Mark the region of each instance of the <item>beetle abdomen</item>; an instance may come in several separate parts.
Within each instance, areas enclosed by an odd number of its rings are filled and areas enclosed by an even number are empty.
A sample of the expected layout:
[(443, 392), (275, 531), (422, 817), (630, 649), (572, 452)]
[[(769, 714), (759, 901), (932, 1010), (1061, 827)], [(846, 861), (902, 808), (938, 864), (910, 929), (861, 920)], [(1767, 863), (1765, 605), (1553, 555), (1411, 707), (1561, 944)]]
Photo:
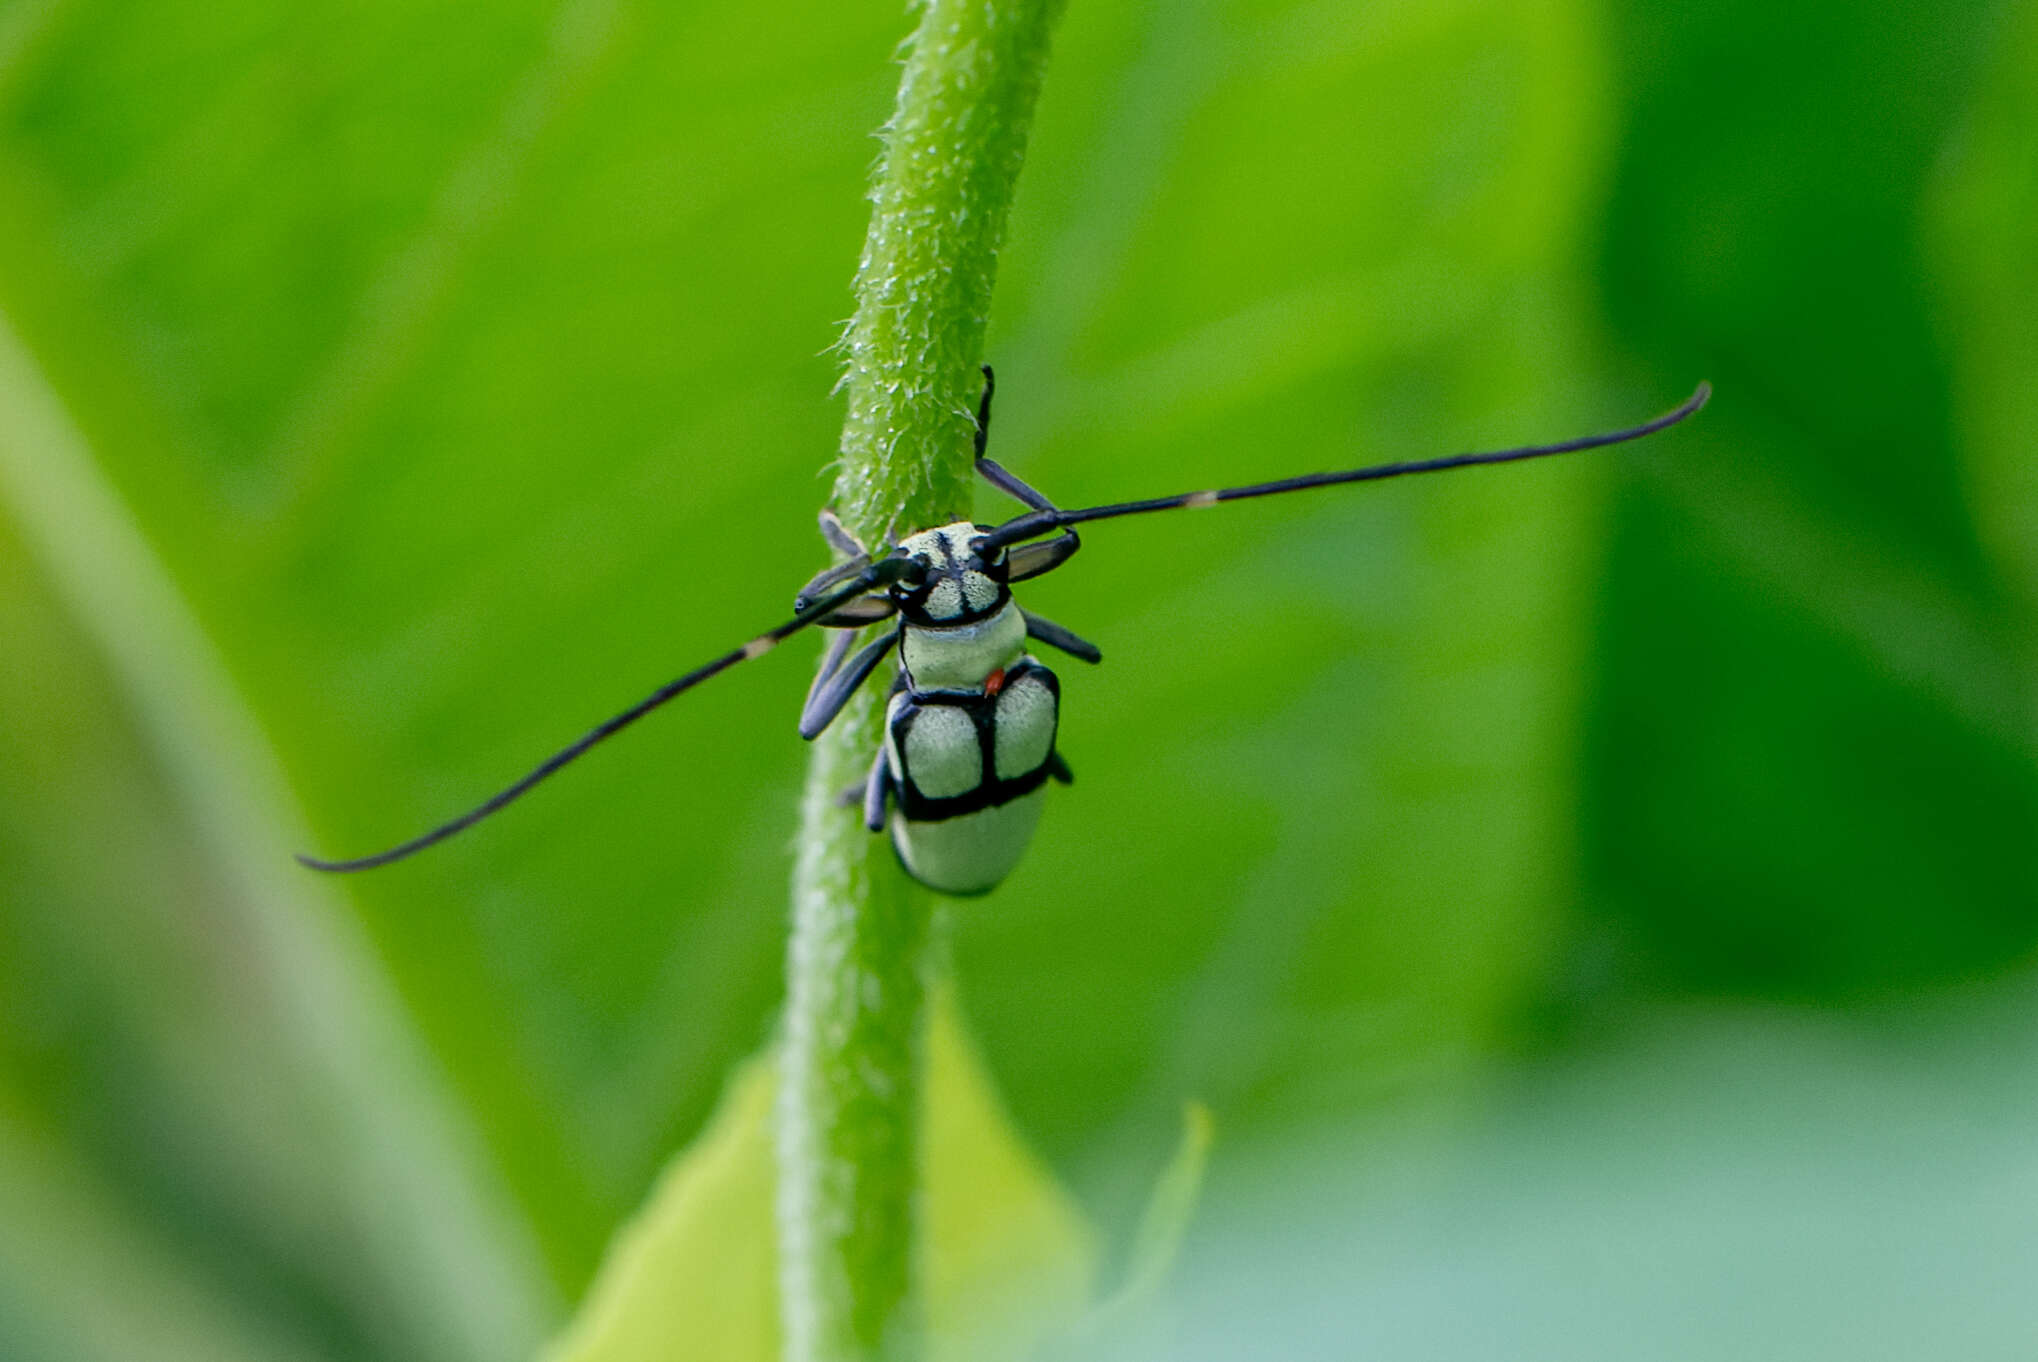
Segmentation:
[(1007, 672), (997, 693), (902, 690), (892, 698), (887, 717), (887, 756), (899, 812), (890, 824), (895, 848), (909, 873), (928, 887), (953, 895), (982, 895), (1000, 883), (1022, 857), (1038, 821), (1042, 801), (1041, 786), (1048, 777), (1058, 722), (1059, 682), (1050, 670), (1028, 656)]
[(971, 897), (989, 893), (1011, 872), (1023, 855), (1037, 826), (1045, 794), (1038, 786), (1006, 802), (934, 822), (895, 819), (891, 825), (892, 843), (906, 871), (926, 887), (954, 896)]

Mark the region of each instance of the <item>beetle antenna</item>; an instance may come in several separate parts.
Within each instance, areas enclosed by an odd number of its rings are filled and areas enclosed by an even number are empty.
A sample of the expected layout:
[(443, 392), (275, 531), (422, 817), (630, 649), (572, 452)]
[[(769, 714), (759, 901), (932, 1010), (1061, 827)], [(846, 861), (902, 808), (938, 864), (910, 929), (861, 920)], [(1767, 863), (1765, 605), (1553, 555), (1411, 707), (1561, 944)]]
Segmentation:
[(362, 871), (399, 861), (449, 838), (492, 815), (589, 750), (686, 691), (744, 661), (763, 655), (789, 636), (805, 628), (857, 596), (904, 576), (913, 567), (910, 559), (892, 555), (866, 567), (850, 582), (803, 605), (792, 619), (668, 683), (637, 704), (608, 719), (551, 756), (519, 780), (459, 816), (415, 838), (375, 854), (351, 860), (326, 860), (300, 853), (295, 858), (310, 869), (338, 873)]
[(1031, 510), (988, 531), (973, 541), (981, 552), (1036, 537), (1078, 523), (1181, 508), (1198, 507), (1322, 487), (1489, 464), (1505, 463), (1614, 445), (1646, 437), (1680, 423), (1704, 407), (1712, 395), (1711, 384), (1702, 382), (1683, 404), (1652, 420), (1623, 430), (1575, 438), (1563, 442), (1376, 465), (1350, 470), (1311, 474), (1237, 487), (1192, 492), (1159, 498), (1083, 508)]

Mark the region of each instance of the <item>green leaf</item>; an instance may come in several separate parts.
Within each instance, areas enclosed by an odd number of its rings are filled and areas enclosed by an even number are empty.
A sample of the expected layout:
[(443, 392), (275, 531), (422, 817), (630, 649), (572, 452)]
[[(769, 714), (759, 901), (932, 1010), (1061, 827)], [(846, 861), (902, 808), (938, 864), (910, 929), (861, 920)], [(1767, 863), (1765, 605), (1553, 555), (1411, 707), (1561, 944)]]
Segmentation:
[(2038, 212), (2038, 164), (2029, 153), (2038, 131), (2038, 5), (2026, 3), (2008, 8), (1997, 21), (1997, 42), (1945, 149), (1935, 177), (1927, 237), (1950, 333), (1954, 391), (1970, 499), (2006, 590), (2017, 597), (2027, 613), (2038, 609), (2038, 462), (2030, 457), (2032, 430), (2038, 430), (2038, 387), (2029, 380), (2038, 369), (2038, 238), (2028, 229)]
[[(330, 12), (239, 0), (196, 7), (78, 3), (11, 8), (0, 91), (0, 304), (239, 690), (329, 854), (384, 845), (461, 808), (592, 722), (771, 621), (825, 554), (811, 527), (839, 426), (832, 341), (865, 227), (870, 138), (891, 105), (896, 8), (388, 3)], [(1539, 977), (1571, 884), (1572, 753), (1601, 466), (1120, 525), (1029, 599), (1106, 648), (1102, 670), (1064, 673), (1073, 790), (1058, 791), (1031, 857), (1003, 891), (958, 916), (958, 967), (1018, 1121), (1121, 1229), (1135, 1217), (1145, 1178), (1107, 1172), (1167, 1139), (1184, 1096), (1204, 1094), (1240, 1139), (1357, 1108), (1472, 1061)], [(989, 325), (1003, 384), (995, 453), (1059, 499), (1102, 500), (1577, 429), (1653, 408), (1665, 394), (1598, 391), (1584, 241), (1610, 126), (1596, 13), (1573, 0), (1352, 7), (1205, 0), (1175, 6), (1076, 6), (1060, 35)], [(803, 750), (790, 731), (806, 672), (792, 647), (666, 712), (490, 826), (351, 889), (337, 915), (362, 930), (481, 1136), (474, 1161), (507, 1184), (567, 1297), (779, 1005), (788, 841)], [(3, 907), (36, 920), (124, 898), (82, 878)], [(122, 806), (99, 798), (73, 819), (105, 845), (125, 842)], [(165, 904), (168, 862), (143, 849), (138, 894)]]
[(1185, 1107), (1182, 1135), (1175, 1152), (1155, 1182), (1133, 1236), (1123, 1281), (1084, 1318), (1079, 1334), (1085, 1352), (1121, 1351), (1140, 1341), (1167, 1337), (1174, 1322), (1163, 1293), (1180, 1254), (1200, 1199), (1214, 1134), (1214, 1121), (1208, 1109), (1197, 1102)]
[(2025, 1358), (2032, 1344), (2038, 1225), (2031, 1212), (2031, 1133), (2038, 1124), (2038, 994), (2029, 975), (1855, 1014), (1714, 1002), (1623, 1010), (1598, 1043), (1520, 1063), (1447, 1131), (1428, 1124), (1376, 1136), (1357, 1160), (1348, 1146), (1306, 1141), (1231, 1162), (1198, 1220), (1195, 1252), (1172, 1283), (1173, 1331), (1133, 1346), (1076, 1353), (1091, 1362), (1233, 1362), (1240, 1358), (1372, 1358), (1440, 1362), (1503, 1356), (1516, 1362), (1715, 1362), (1728, 1358)]
[(1180, 1143), (1167, 1166), (1161, 1171), (1133, 1239), (1128, 1270), (1124, 1281), (1104, 1307), (1106, 1311), (1136, 1308), (1160, 1288), (1178, 1255), (1201, 1193), (1216, 1126), (1209, 1110), (1200, 1103), (1192, 1103), (1184, 1110), (1184, 1126)]
[(776, 1083), (771, 1064), (761, 1059), (738, 1068), (703, 1134), (661, 1176), (646, 1207), (617, 1235), (571, 1330), (545, 1353), (550, 1362), (665, 1362), (688, 1358), (772, 1361), (779, 1356), (777, 1273), (772, 1214), (775, 1174), (771, 1129)]
[[(1785, 24), (1754, 0), (1708, 0), (1673, 6), (1631, 3), (1619, 12), (1619, 47), (1635, 97), (1609, 212), (1604, 268), (1612, 320), (1645, 374), (1713, 377), (1721, 395), (1675, 457), (1638, 458), (1615, 511), (1585, 814), (1605, 938), (1651, 971), (1710, 988), (1835, 996), (1966, 975), (2023, 957), (2038, 938), (2038, 864), (2029, 853), (2038, 807), (2022, 620), (2006, 609), (1968, 498), (1946, 337), (1970, 355), (2001, 326), (1941, 327), (1920, 265), (1919, 227), (1986, 47), (1992, 7), (1969, 1), (1920, 9), (1897, 0), (1796, 10)], [(1977, 252), (2002, 303), (2029, 286), (2012, 259)]]
[[(302, 823), (273, 754), (203, 630), (141, 535), (58, 397), (0, 315), (0, 610), (27, 627), (9, 632), (12, 737), (0, 838), (25, 901), (48, 906), (74, 894), (78, 920), (10, 922), (30, 954), (62, 961), (57, 981), (25, 968), (9, 996), (32, 1034), (0, 1070), (0, 1096), (16, 1085), (57, 1109), (51, 1122), (119, 1165), (112, 1181), (140, 1191), (164, 1173), (205, 1187), (178, 1211), (266, 1261), (238, 1284), (252, 1296), (289, 1294), (289, 1277), (377, 1314), (385, 1341), (414, 1357), (485, 1358), (528, 1347), (549, 1309), (524, 1227), (468, 1151), (471, 1137), (334, 887), (292, 874), (275, 850), (302, 837)], [(80, 1030), (132, 1067), (123, 1086), (93, 1102), (64, 1091), (80, 1078), (32, 1073), (40, 1010), (83, 1001)], [(137, 820), (104, 843), (77, 830), (77, 811), (122, 777), (142, 788), (119, 790), (109, 803)], [(355, 1247), (340, 1264), (306, 1229), (319, 1222)]]
[(32, 1138), (0, 1110), (0, 1215), (10, 1227), (33, 1227), (33, 1235), (0, 1235), (0, 1351), (9, 1357), (69, 1362), (118, 1362), (143, 1356), (158, 1362), (308, 1362), (320, 1355), (244, 1296), (225, 1290), (159, 1226), (133, 1220), (118, 1189), (107, 1187), (55, 1142)]
[[(646, 1207), (618, 1236), (572, 1329), (547, 1354), (547, 1362), (771, 1362), (779, 1356), (773, 1204), (774, 1166), (772, 1127), (776, 1081), (772, 1062), (757, 1059), (739, 1069), (702, 1137), (667, 1168)], [(1072, 1330), (1089, 1298), (1098, 1266), (1093, 1231), (1044, 1167), (1015, 1137), (946, 997), (934, 1008), (929, 1048), (925, 1213), (930, 1357), (939, 1362), (1024, 1358), (1039, 1344)]]
[[(1475, 1062), (1548, 958), (1573, 891), (1573, 743), (1587, 654), (1597, 491), (1614, 473), (1604, 461), (1097, 526), (1076, 563), (1037, 585), (1028, 605), (1099, 641), (1104, 665), (1064, 671), (1064, 749), (1078, 782), (1048, 808), (1035, 851), (992, 902), (958, 917), (957, 957), (983, 1041), (1023, 1123), (1115, 1228), (1137, 1215), (1144, 1159), (1191, 1095), (1210, 1102), (1231, 1140), (1254, 1141), (1338, 1113), (1348, 1117)], [(1469, 3), (1309, 8), (1205, 3), (1071, 8), (1042, 110), (992, 330), (1002, 389), (993, 453), (1062, 503), (1105, 501), (1584, 429), (1656, 409), (1681, 389), (1599, 391), (1582, 309), (1584, 236), (1605, 149), (1604, 53), (1585, 6)]]
[[(1027, 602), (1104, 646), (1102, 669), (1065, 669), (1066, 753), (1077, 773), (1006, 889), (955, 914), (958, 972), (1015, 1121), (1119, 1241), (1185, 1096), (1205, 1096), (1240, 1150), (1425, 1093), (1523, 1030), (1521, 1001), (1654, 970), (1727, 988), (1842, 989), (2018, 957), (2030, 944), (2029, 571), (2029, 5), (1637, 4), (1181, 0), (1073, 7), (1058, 42), (989, 325), (1003, 386), (993, 453), (1056, 498), (1083, 503), (1583, 429), (1652, 410), (1701, 375), (1721, 384), (1705, 421), (1653, 454), (1105, 527)], [(897, 6), (365, 1), (344, 7), (19, 0), (0, 11), (0, 308), (261, 733), (324, 851), (367, 850), (459, 809), (596, 719), (771, 621), (824, 554), (810, 527), (840, 426), (833, 341), (866, 221), (867, 166), (896, 81)], [(778, 1009), (803, 660), (791, 648), (675, 708), (494, 825), (318, 909), (392, 980), (428, 1063), (480, 1133), (453, 1157), (529, 1222), (556, 1293), (569, 1298)], [(236, 911), (193, 831), (199, 804), (152, 757), (180, 739), (108, 678), (112, 650), (153, 651), (57, 593), (15, 524), (0, 639), (0, 1084), (136, 1224), (171, 1227), (219, 1291), (324, 1357), (417, 1357), (378, 1292), (327, 1156), (267, 1076), (292, 1072), (280, 1029), (248, 1021)], [(1598, 908), (1591, 948), (1564, 964), (1580, 903)], [(419, 1289), (421, 1315), (471, 1299)]]

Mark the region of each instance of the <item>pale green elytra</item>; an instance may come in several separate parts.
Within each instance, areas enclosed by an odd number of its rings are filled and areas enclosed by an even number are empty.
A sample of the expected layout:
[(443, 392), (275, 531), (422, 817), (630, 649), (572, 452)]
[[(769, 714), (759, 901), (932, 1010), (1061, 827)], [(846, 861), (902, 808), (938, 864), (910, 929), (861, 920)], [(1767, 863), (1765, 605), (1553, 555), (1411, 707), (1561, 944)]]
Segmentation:
[(900, 690), (888, 705), (886, 758), (898, 787), (899, 813), (889, 821), (893, 845), (909, 873), (931, 888), (961, 897), (985, 893), (1002, 881), (1023, 855), (1041, 815), (1046, 768), (1052, 756), (1058, 720), (1058, 699), (1051, 673), (1029, 655), (1013, 673), (1013, 681), (970, 695), (943, 696)]

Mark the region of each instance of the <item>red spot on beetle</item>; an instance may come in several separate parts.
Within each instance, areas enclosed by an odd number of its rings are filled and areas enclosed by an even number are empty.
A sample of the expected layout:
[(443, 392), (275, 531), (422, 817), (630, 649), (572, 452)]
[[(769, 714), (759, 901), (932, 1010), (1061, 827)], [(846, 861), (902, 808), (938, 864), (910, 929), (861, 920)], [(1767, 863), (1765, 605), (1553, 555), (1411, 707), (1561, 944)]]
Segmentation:
[(1002, 667), (993, 671), (986, 679), (984, 686), (984, 692), (987, 697), (994, 697), (998, 695), (1005, 681), (1006, 672)]

